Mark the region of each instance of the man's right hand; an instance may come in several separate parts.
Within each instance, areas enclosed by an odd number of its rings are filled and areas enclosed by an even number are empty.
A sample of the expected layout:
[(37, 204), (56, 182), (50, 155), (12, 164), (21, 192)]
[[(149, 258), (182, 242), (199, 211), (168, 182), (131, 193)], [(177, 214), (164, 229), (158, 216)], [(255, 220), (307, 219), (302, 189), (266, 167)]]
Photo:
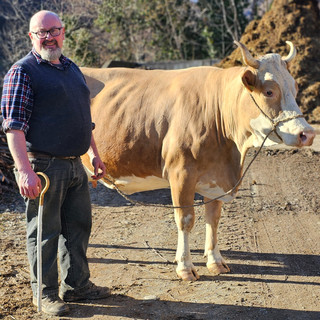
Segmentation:
[(31, 199), (35, 199), (40, 194), (41, 190), (41, 181), (37, 174), (33, 170), (29, 161), (26, 148), (26, 141), (24, 132), (20, 130), (8, 130), (6, 134), (7, 134), (7, 140), (9, 148), (15, 163), (15, 166), (18, 171), (19, 175), (19, 179), (18, 184), (21, 195)]
[(19, 170), (19, 180), (18, 184), (19, 186), (19, 190), (21, 195), (30, 199), (34, 199), (38, 197), (42, 189), (41, 185), (41, 181), (38, 175), (31, 169), (26, 171), (24, 170)]

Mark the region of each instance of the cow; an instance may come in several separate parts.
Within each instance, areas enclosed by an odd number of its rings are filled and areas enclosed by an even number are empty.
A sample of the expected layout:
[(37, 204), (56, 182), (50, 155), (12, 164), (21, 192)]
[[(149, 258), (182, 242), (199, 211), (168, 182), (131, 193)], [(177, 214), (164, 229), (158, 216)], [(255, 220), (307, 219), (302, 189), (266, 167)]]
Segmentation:
[[(93, 68), (81, 68), (91, 93), (91, 109), (93, 121), (96, 125), (93, 135), (102, 160), (106, 166), (107, 175), (103, 183), (110, 188), (117, 188), (126, 194), (165, 188), (170, 188), (178, 234), (177, 247), (175, 259), (177, 266), (176, 271), (179, 278), (191, 281), (200, 278), (191, 260), (189, 244), (189, 235), (196, 221), (193, 205), (196, 192), (204, 197), (206, 224), (205, 255), (207, 259), (207, 267), (213, 275), (229, 272), (229, 268), (220, 253), (217, 238), (217, 230), (223, 203), (234, 199), (238, 188), (237, 183), (242, 175), (245, 156), (249, 148), (260, 146), (265, 139), (265, 146), (280, 143), (296, 147), (311, 146), (315, 135), (314, 130), (304, 118), (296, 102), (297, 84), (288, 71), (288, 65), (297, 53), (294, 45), (288, 41), (290, 51), (286, 58), (272, 52), (255, 59), (243, 43), (235, 42), (240, 49), (245, 65), (224, 69), (211, 66), (190, 68), (177, 70), (151, 70), (116, 68), (105, 69)], [(82, 160), (91, 175), (93, 170), (86, 154)]]

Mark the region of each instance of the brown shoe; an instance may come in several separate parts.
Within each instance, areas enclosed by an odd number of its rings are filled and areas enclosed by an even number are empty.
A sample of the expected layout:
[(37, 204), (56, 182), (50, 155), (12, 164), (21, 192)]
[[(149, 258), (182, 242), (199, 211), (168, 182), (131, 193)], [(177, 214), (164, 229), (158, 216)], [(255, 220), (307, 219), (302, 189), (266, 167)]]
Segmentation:
[(97, 286), (90, 281), (89, 281), (88, 285), (82, 288), (73, 290), (68, 290), (65, 292), (60, 292), (59, 294), (60, 298), (66, 302), (72, 302), (84, 300), (94, 300), (106, 298), (110, 296), (111, 292), (109, 288), (105, 287), (101, 287)]
[[(55, 295), (51, 296), (46, 296), (42, 298), (41, 305), (42, 312), (52, 316), (60, 316), (66, 314), (69, 310), (69, 309), (68, 305), (63, 302), (58, 296), (59, 295)], [(33, 297), (33, 304), (38, 308), (38, 304), (37, 297)]]

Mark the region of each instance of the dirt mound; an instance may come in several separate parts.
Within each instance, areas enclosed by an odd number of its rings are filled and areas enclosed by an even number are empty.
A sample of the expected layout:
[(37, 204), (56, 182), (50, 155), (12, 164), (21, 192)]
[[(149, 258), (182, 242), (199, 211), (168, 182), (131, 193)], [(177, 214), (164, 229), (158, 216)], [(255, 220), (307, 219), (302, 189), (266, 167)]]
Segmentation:
[[(284, 42), (288, 40), (293, 42), (297, 49), (297, 55), (289, 67), (291, 73), (296, 80), (299, 86), (299, 92), (297, 97), (297, 101), (310, 123), (320, 123), (320, 66), (319, 62), (320, 42), (320, 26), (318, 2), (315, 0), (311, 1), (297, 0), (275, 0), (269, 12), (264, 15), (261, 20), (253, 20), (247, 27), (240, 41), (246, 45), (254, 57), (268, 53), (275, 52), (285, 56), (288, 54), (289, 46)], [(233, 53), (222, 61), (219, 66), (224, 67), (228, 67), (236, 65), (242, 65), (242, 62), (240, 50), (235, 50)]]

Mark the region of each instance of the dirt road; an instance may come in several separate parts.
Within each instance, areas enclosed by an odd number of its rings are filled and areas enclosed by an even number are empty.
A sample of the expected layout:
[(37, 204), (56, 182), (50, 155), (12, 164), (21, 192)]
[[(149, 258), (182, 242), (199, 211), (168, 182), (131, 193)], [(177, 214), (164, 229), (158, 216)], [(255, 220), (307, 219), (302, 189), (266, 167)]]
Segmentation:
[[(93, 230), (88, 253), (93, 282), (101, 286), (110, 286), (113, 296), (104, 300), (71, 304), (72, 309), (70, 315), (61, 319), (143, 319), (180, 320), (203, 319), (320, 319), (320, 203), (318, 194), (320, 189), (320, 154), (318, 148), (301, 150), (293, 149), (265, 149), (254, 162), (242, 184), (236, 199), (225, 205), (219, 231), (220, 247), (232, 273), (213, 277), (206, 268), (203, 253), (205, 234), (203, 207), (196, 207), (196, 224), (191, 235), (191, 246), (193, 261), (201, 277), (197, 282), (183, 282), (176, 278), (174, 259), (177, 240), (177, 234), (172, 209), (131, 206), (114, 191), (107, 190), (101, 185), (91, 191), (93, 206)], [(0, 294), (0, 319), (47, 319), (47, 317), (38, 315), (31, 302), (25, 247), (24, 207), (19, 195), (11, 197), (0, 195)], [(154, 203), (171, 204), (169, 190), (161, 190), (135, 195), (135, 199)], [(256, 150), (252, 149), (248, 154), (246, 162), (250, 160)], [(196, 201), (201, 201), (199, 196)]]

